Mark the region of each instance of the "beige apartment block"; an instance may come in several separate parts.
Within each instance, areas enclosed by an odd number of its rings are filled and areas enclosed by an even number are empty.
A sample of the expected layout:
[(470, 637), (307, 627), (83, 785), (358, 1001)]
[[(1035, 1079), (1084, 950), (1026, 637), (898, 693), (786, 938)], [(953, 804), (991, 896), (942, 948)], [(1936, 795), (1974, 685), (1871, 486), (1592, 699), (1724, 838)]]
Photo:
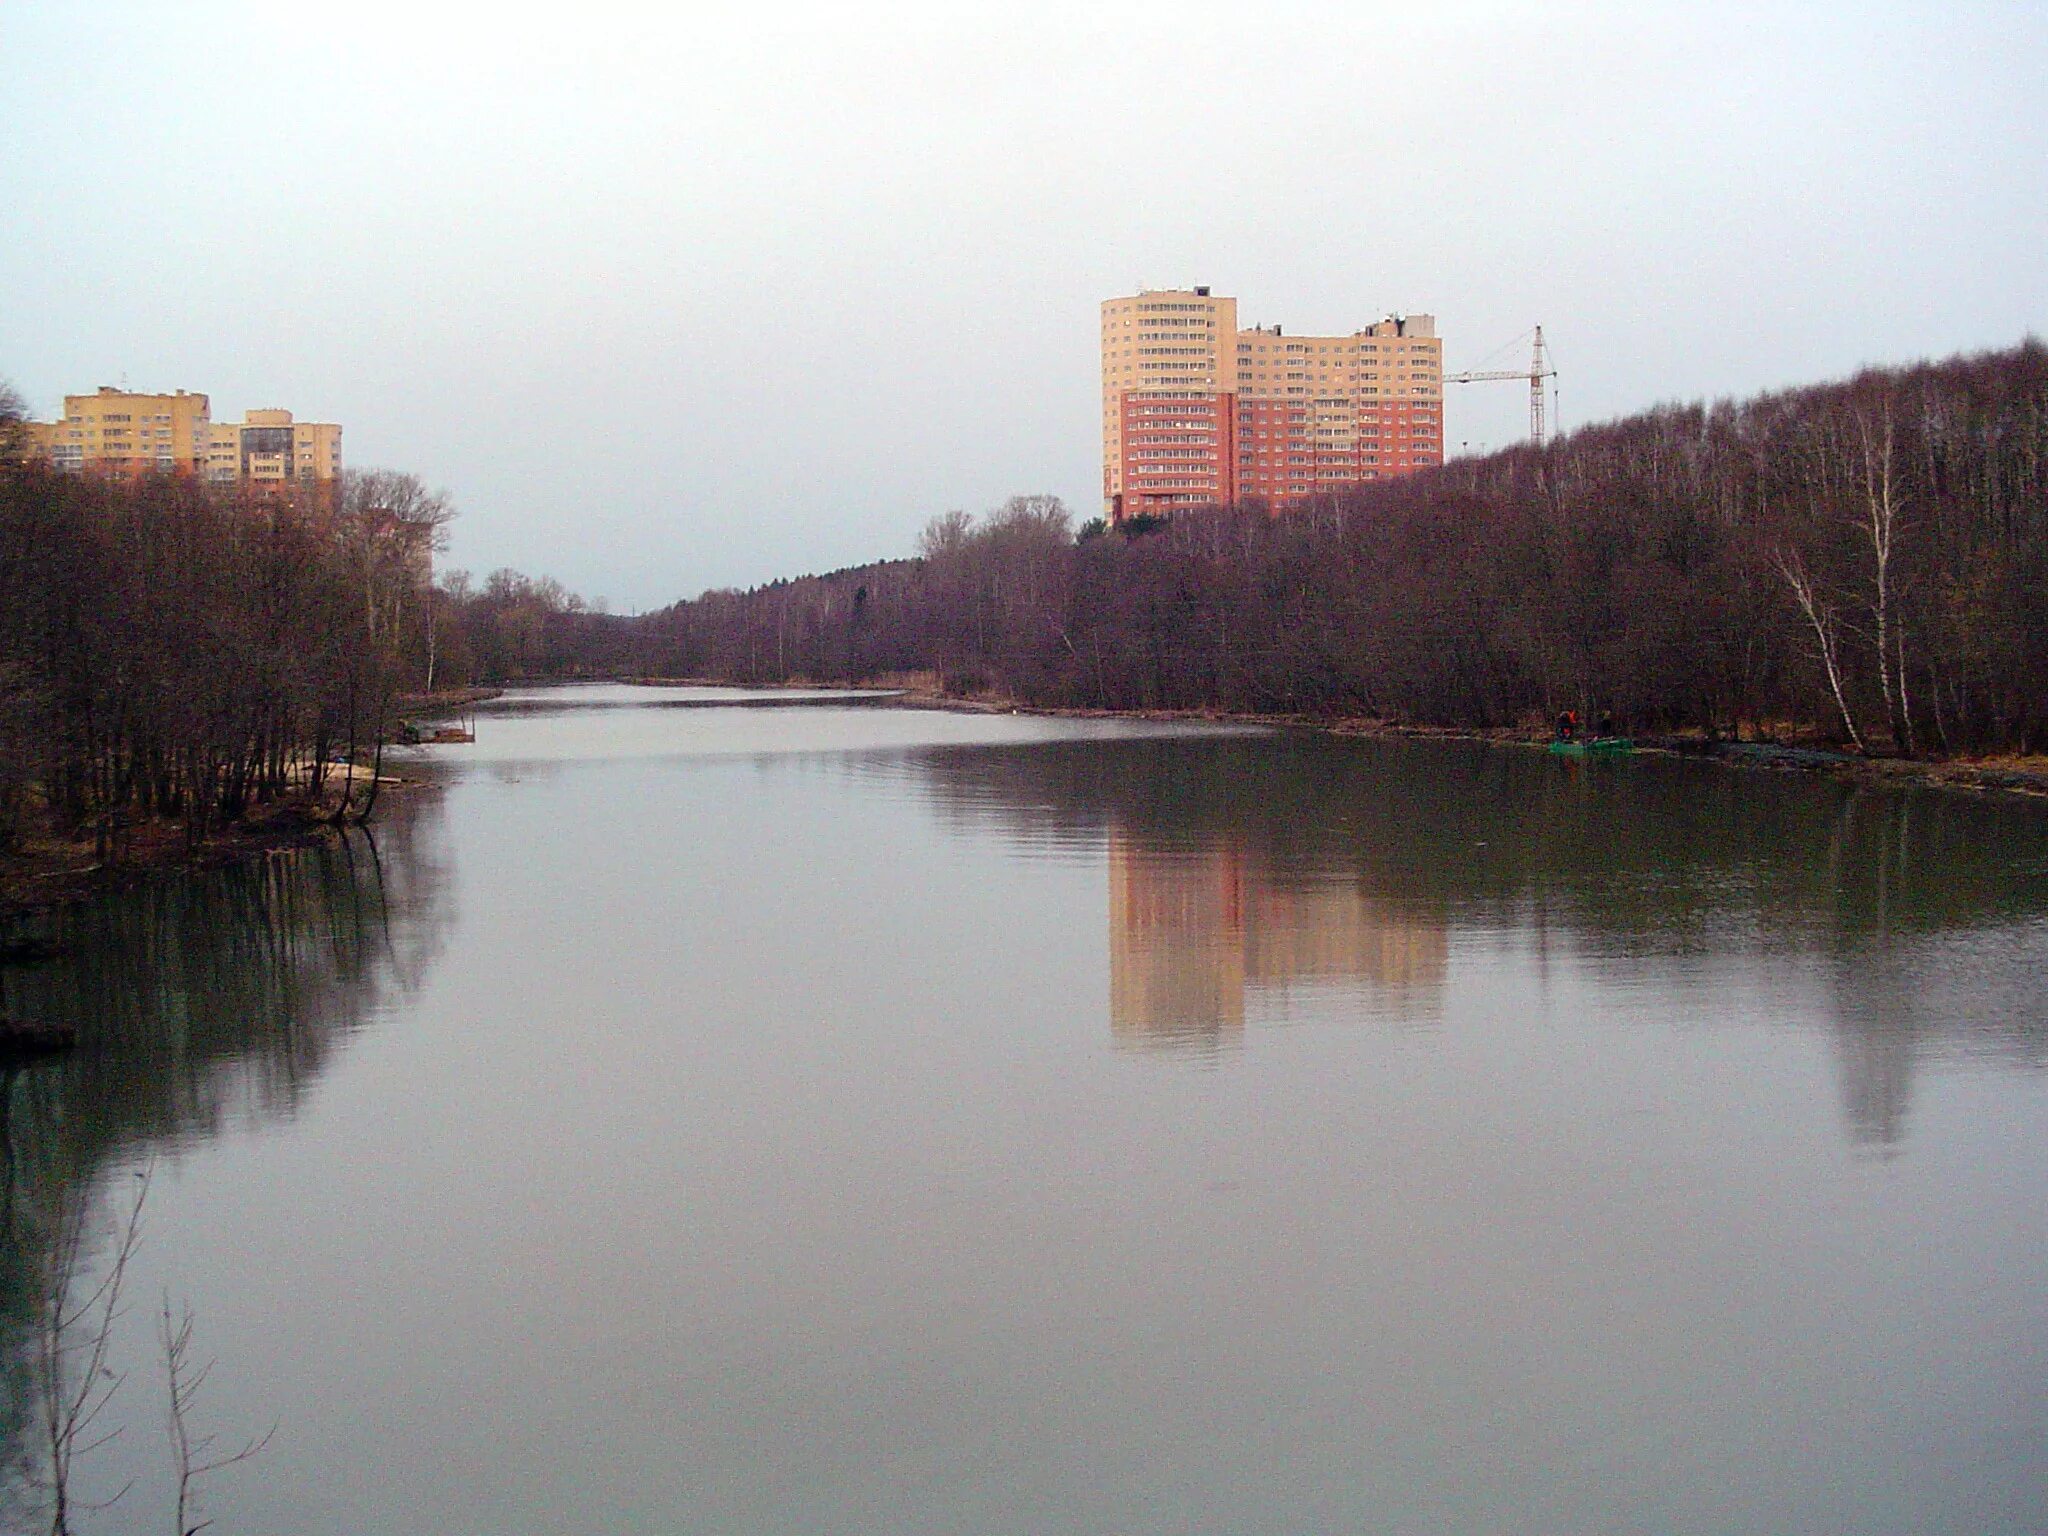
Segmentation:
[(127, 476), (156, 472), (196, 474), (208, 451), (209, 403), (207, 395), (180, 390), (170, 394), (136, 393), (104, 385), (91, 395), (66, 395), (60, 421), (28, 424), (30, 449), (61, 470)]
[(1250, 329), (1239, 334), (1238, 471), (1236, 499), (1258, 498), (1275, 507), (1366, 482), (1404, 475), (1442, 462), (1442, 354), (1432, 315), (1390, 317), (1348, 336), (1288, 336), (1280, 326)]
[(1113, 521), (1181, 506), (1257, 500), (1276, 510), (1316, 496), (1442, 464), (1442, 345), (1431, 315), (1393, 316), (1345, 336), (1287, 335), (1281, 326), (1236, 329), (1236, 302), (1201, 288), (1156, 290), (1107, 301), (1102, 306), (1104, 512)]
[(180, 390), (170, 394), (139, 393), (103, 385), (92, 395), (66, 395), (61, 420), (25, 423), (27, 453), (67, 472), (127, 478), (152, 473), (186, 474), (217, 484), (330, 489), (341, 473), (341, 428), (338, 424), (297, 421), (287, 409), (250, 410), (241, 423), (212, 422), (208, 395)]
[(292, 485), (324, 484), (336, 480), (341, 472), (341, 427), (337, 424), (296, 421), (290, 411), (272, 408), (246, 412), (242, 423), (216, 423), (211, 427), (205, 474), (211, 483), (243, 483), (279, 489)]

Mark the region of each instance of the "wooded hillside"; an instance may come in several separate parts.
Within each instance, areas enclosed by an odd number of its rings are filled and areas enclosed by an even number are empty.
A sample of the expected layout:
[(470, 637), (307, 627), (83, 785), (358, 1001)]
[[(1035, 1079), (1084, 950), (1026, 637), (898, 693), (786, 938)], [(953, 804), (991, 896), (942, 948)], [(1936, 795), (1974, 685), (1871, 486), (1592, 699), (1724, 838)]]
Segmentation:
[(898, 669), (935, 668), (953, 690), (1003, 693), (1023, 702), (1116, 708), (1207, 707), (1486, 725), (1608, 711), (1635, 731), (1791, 725), (1872, 750), (1945, 753), (2048, 746), (2048, 349), (2032, 341), (2008, 351), (1886, 371), (1735, 403), (1669, 407), (1336, 497), (1275, 517), (1256, 506), (1193, 511), (1162, 525), (1070, 533), (1067, 512), (1050, 498), (1021, 498), (976, 521), (954, 513), (926, 530), (918, 558), (702, 597), (646, 617), (632, 647), (640, 669), (759, 683), (795, 677), (855, 681)]

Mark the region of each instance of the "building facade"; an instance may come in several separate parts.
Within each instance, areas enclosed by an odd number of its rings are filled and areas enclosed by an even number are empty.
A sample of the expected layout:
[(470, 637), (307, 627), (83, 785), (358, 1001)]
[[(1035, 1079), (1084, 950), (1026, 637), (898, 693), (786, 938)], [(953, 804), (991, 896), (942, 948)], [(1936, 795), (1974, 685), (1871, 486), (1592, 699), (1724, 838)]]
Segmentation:
[(92, 395), (66, 395), (60, 421), (25, 423), (27, 452), (66, 472), (128, 478), (154, 473), (189, 475), (213, 483), (282, 489), (331, 488), (342, 472), (340, 425), (296, 421), (290, 411), (271, 409), (249, 411), (241, 423), (213, 422), (208, 395), (180, 390), (170, 394), (136, 393), (104, 385)]
[(333, 423), (295, 422), (292, 412), (278, 408), (247, 411), (242, 423), (216, 423), (211, 427), (205, 473), (210, 483), (238, 483), (281, 489), (289, 485), (326, 484), (338, 479), (341, 468), (341, 427)]
[(1113, 522), (1185, 506), (1259, 500), (1277, 510), (1323, 493), (1442, 464), (1442, 354), (1431, 315), (1394, 316), (1346, 336), (1287, 336), (1280, 326), (1238, 328), (1236, 300), (1199, 288), (1148, 291), (1103, 302), (1101, 347), (1104, 513)]
[(26, 423), (30, 450), (60, 470), (126, 477), (158, 472), (197, 474), (205, 461), (209, 445), (210, 411), (208, 396), (181, 390), (171, 394), (137, 393), (104, 386), (92, 395), (66, 395), (60, 421)]

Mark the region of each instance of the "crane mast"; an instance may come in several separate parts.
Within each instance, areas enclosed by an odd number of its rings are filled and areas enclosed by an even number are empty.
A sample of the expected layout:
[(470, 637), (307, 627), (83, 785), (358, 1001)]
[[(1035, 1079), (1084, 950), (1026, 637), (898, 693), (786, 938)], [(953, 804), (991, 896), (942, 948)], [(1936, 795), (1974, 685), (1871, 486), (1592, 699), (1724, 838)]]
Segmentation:
[(1470, 371), (1445, 376), (1445, 382), (1458, 384), (1526, 379), (1530, 392), (1530, 441), (1540, 448), (1546, 440), (1547, 430), (1544, 380), (1556, 377), (1556, 369), (1549, 364), (1541, 324), (1533, 328), (1532, 358), (1528, 370), (1492, 370)]

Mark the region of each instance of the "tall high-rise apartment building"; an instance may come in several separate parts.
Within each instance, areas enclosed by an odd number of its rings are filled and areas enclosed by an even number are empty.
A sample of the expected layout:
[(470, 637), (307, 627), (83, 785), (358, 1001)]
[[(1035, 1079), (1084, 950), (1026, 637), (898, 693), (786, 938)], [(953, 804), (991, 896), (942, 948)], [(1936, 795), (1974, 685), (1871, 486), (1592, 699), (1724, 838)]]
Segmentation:
[(1189, 506), (1258, 498), (1278, 509), (1325, 492), (1442, 464), (1442, 355), (1431, 315), (1394, 316), (1346, 336), (1287, 336), (1279, 326), (1238, 329), (1236, 300), (1199, 288), (1148, 291), (1103, 302), (1101, 349), (1105, 513), (1112, 521)]
[(1236, 486), (1237, 317), (1235, 299), (1215, 296), (1207, 287), (1147, 292), (1103, 302), (1101, 343), (1105, 513), (1113, 522), (1143, 512), (1235, 500)]
[(162, 472), (202, 477), (210, 483), (330, 489), (342, 471), (340, 425), (295, 421), (290, 411), (270, 409), (247, 412), (242, 423), (213, 423), (207, 394), (181, 391), (170, 394), (137, 393), (104, 385), (92, 395), (66, 395), (62, 420), (25, 423), (28, 452), (63, 471), (123, 477)]

